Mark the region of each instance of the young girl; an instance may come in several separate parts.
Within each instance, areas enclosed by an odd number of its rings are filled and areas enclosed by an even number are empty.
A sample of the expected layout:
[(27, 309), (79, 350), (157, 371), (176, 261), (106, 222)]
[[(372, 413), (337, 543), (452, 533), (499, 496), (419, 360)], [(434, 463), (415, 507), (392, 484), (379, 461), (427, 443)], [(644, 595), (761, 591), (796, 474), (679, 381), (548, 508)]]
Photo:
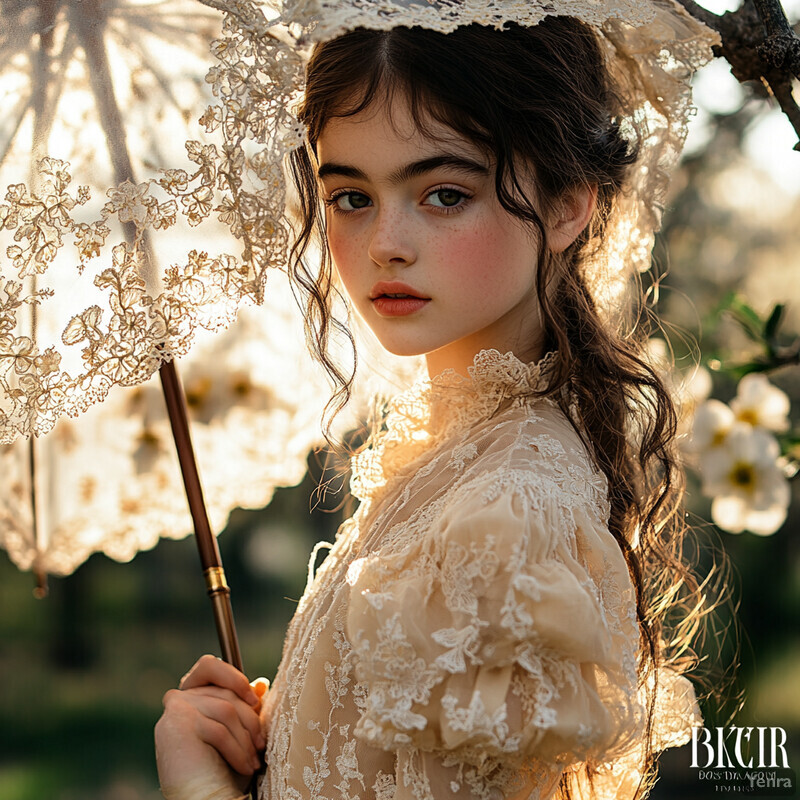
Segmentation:
[(669, 0), (617, 3), (443, 2), (299, 3), (306, 40), (315, 42), (299, 114), (308, 136), (290, 158), (302, 216), (292, 251), (292, 277), (307, 294), (311, 339), (346, 401), (352, 383), (328, 352), (332, 301), (339, 286), (386, 350), (400, 356), (424, 355), (429, 377), (393, 398), (367, 446), (353, 457), (351, 491), (361, 502), (303, 595), (287, 635), (281, 666), (263, 707), (244, 675), (210, 655), (201, 658), (166, 699), (155, 737), (162, 790), (167, 800), (232, 800), (243, 795), (265, 749), (262, 800), (505, 798), (644, 798), (652, 782), (657, 752), (688, 741), (692, 725), (702, 724), (693, 689), (683, 674), (691, 664), (690, 633), (703, 610), (703, 596), (681, 559), (680, 473), (673, 447), (675, 415), (671, 398), (643, 355), (644, 330), (624, 330), (635, 305), (614, 291), (647, 259), (665, 176), (685, 135), (689, 68), (706, 59), (713, 36)]

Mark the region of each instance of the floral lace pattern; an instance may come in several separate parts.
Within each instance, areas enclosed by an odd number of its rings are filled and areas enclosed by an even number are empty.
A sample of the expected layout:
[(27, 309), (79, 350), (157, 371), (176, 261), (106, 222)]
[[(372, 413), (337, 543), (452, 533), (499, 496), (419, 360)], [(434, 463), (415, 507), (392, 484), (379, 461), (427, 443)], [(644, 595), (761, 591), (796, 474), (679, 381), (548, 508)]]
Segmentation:
[[(479, 353), (468, 380), (451, 374), (420, 383), (394, 400), (382, 436), (355, 459), (353, 481), (363, 501), (355, 516), (341, 527), (330, 553), (308, 585), (288, 632), (282, 662), (268, 700), (268, 770), (260, 788), (260, 800), (375, 797), (385, 800), (460, 798), (554, 798), (562, 772), (569, 771), (578, 781), (588, 761), (601, 771), (598, 797), (617, 800), (634, 797), (619, 776), (635, 774), (640, 756), (644, 700), (637, 687), (638, 630), (633, 589), (622, 553), (606, 527), (609, 510), (605, 477), (594, 469), (577, 434), (552, 398), (532, 398), (529, 392), (545, 388), (555, 352), (531, 366), (492, 350)], [(690, 724), (699, 721), (693, 689), (683, 676), (664, 674), (670, 682), (657, 713), (656, 742), (665, 747), (686, 742)]]

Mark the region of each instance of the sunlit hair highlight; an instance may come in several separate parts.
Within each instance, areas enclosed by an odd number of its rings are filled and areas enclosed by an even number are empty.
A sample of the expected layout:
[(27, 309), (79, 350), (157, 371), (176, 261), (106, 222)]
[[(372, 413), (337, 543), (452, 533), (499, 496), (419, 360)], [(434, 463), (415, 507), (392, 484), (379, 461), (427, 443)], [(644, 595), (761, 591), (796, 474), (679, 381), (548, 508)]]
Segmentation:
[[(672, 398), (644, 351), (652, 329), (639, 283), (629, 295), (628, 311), (611, 326), (599, 312), (584, 271), (604, 239), (606, 223), (636, 155), (636, 144), (623, 136), (614, 92), (596, 36), (588, 26), (568, 17), (549, 17), (533, 28), (510, 24), (502, 31), (471, 24), (446, 35), (418, 28), (381, 32), (358, 30), (316, 47), (308, 66), (307, 87), (299, 116), (308, 128), (308, 146), (292, 153), (291, 168), (299, 196), (300, 221), (292, 257), (293, 277), (305, 299), (309, 341), (338, 388), (327, 410), (332, 417), (348, 400), (355, 372), (338, 368), (328, 350), (331, 325), (346, 333), (346, 326), (331, 317), (331, 303), (335, 289), (316, 174), (315, 146), (329, 119), (354, 115), (379, 102), (389, 105), (394, 96), (403, 97), (421, 134), (434, 138), (432, 123), (442, 123), (480, 148), (494, 165), (496, 194), (504, 209), (533, 227), (542, 243), (537, 266), (537, 291), (544, 326), (539, 351), (559, 350), (558, 367), (549, 386), (539, 394), (556, 400), (585, 443), (595, 463), (608, 479), (611, 512), (608, 525), (626, 560), (635, 590), (642, 654), (639, 682), (646, 687), (661, 665), (683, 672), (697, 668), (701, 632), (716, 603), (712, 598), (726, 590), (725, 580), (712, 585), (714, 570), (700, 582), (683, 550), (689, 531), (681, 513), (685, 478), (675, 444), (677, 416)], [(567, 250), (555, 256), (547, 247), (547, 221), (571, 189), (598, 186), (596, 210), (585, 230)], [(657, 685), (648, 692), (645, 754), (638, 797), (644, 799), (656, 777), (656, 756), (651, 738)], [(303, 258), (312, 242), (320, 243), (321, 265), (312, 272)], [(537, 199), (526, 196), (521, 169), (533, 170)], [(559, 790), (562, 800), (576, 796), (577, 790), (565, 773)], [(720, 678), (709, 671), (704, 683), (697, 671), (694, 682), (721, 690)], [(591, 781), (593, 764), (584, 770)]]

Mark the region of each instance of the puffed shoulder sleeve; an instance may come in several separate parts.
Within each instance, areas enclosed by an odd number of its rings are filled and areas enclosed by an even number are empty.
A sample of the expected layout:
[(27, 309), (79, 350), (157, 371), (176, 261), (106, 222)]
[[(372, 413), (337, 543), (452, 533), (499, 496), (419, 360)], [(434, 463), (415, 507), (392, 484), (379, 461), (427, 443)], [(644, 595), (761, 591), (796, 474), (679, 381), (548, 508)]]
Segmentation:
[(367, 698), (355, 735), (374, 746), (389, 750), (408, 748), (476, 765), (491, 759), (510, 765), (532, 758), (563, 764), (610, 756), (626, 747), (640, 722), (640, 709), (636, 702), (636, 655), (638, 644), (633, 589), (622, 554), (603, 519), (604, 504), (581, 480), (565, 483), (531, 469), (515, 471), (503, 469), (464, 484), (444, 500), (431, 521), (394, 550), (365, 556), (352, 564), (347, 578), (351, 588), (346, 631), (355, 651), (357, 678), (367, 685)]

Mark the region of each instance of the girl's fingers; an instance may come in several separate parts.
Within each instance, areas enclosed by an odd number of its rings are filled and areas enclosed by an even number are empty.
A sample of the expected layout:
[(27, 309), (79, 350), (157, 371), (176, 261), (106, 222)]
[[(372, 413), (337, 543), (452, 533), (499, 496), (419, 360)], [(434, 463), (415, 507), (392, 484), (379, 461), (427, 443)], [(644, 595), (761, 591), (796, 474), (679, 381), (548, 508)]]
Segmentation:
[(199, 797), (196, 786), (201, 786), (206, 795), (217, 792), (226, 797), (242, 792), (250, 777), (261, 765), (260, 755), (265, 747), (263, 724), (260, 720), (261, 699), (269, 683), (261, 678), (252, 687), (240, 671), (213, 656), (203, 656), (181, 681), (181, 690), (171, 690), (164, 695), (164, 711), (156, 727), (155, 735), (159, 776), (165, 796), (177, 800)]
[(211, 655), (203, 655), (195, 664), (180, 682), (180, 689), (189, 689), (207, 685), (216, 685), (230, 690), (236, 694), (246, 703), (255, 707), (259, 705), (260, 699), (251, 686), (246, 676), (240, 671), (231, 665)]
[(215, 694), (227, 691), (212, 687), (184, 691), (172, 690), (164, 696), (165, 717), (176, 720), (183, 720), (179, 725), (191, 731), (198, 740), (214, 748), (233, 770), (244, 775), (251, 775), (260, 765), (259, 750), (263, 739), (258, 728), (258, 719), (253, 710), (229, 691), (223, 698)]
[[(187, 695), (193, 698), (211, 697), (228, 704), (229, 708), (238, 716), (239, 725), (247, 731), (256, 749), (260, 751), (264, 749), (265, 745), (258, 709), (251, 706), (243, 701), (231, 691), (217, 686), (204, 686), (199, 688), (181, 690)], [(227, 720), (230, 716), (226, 711), (226, 719), (216, 715), (218, 721), (228, 724)]]
[(201, 713), (196, 720), (195, 730), (198, 738), (215, 748), (226, 762), (236, 771), (244, 775), (252, 774), (260, 766), (260, 758), (249, 732), (241, 725), (238, 717), (228, 704), (215, 698), (200, 698), (197, 708)]

